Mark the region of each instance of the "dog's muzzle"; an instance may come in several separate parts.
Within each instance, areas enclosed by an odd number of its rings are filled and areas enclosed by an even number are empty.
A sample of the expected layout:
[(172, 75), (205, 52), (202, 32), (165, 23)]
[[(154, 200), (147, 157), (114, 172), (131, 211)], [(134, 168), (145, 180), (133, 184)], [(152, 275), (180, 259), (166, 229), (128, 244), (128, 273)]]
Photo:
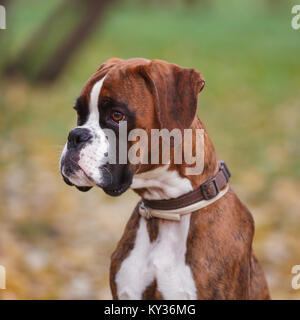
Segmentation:
[(85, 128), (76, 128), (69, 132), (67, 143), (64, 148), (61, 158), (60, 162), (60, 166), (61, 174), (65, 183), (71, 186), (76, 186), (79, 190), (84, 192), (90, 190), (94, 184), (92, 178), (88, 176), (84, 169), (80, 165), (80, 157), (81, 152), (85, 147), (88, 143), (92, 142), (92, 135), (89, 129)]
[(83, 128), (77, 127), (69, 133), (68, 139), (61, 157), (60, 169), (64, 180), (68, 185), (77, 187), (81, 191), (88, 191), (93, 186), (97, 186), (101, 188), (109, 195), (114, 196), (118, 196), (125, 192), (130, 186), (132, 182), (133, 173), (127, 164), (109, 164), (108, 148), (103, 138), (96, 134), (94, 134), (87, 128)]

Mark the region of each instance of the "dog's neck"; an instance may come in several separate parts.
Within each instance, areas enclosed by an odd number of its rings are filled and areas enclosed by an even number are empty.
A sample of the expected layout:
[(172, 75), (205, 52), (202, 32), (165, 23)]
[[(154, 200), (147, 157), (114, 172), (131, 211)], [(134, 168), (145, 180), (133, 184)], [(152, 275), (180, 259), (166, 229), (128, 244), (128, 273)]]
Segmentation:
[[(191, 126), (193, 133), (193, 139), (195, 142), (195, 135), (196, 129), (204, 129), (204, 162), (203, 173), (196, 175), (186, 175), (186, 168), (191, 166), (184, 163), (182, 165), (171, 163), (167, 165), (158, 166), (144, 172), (135, 174), (131, 188), (143, 198), (151, 200), (158, 200), (176, 198), (193, 190), (198, 188), (203, 183), (213, 177), (217, 173), (219, 166), (215, 150), (203, 124), (197, 116)], [(193, 143), (193, 154), (195, 154), (195, 143)]]

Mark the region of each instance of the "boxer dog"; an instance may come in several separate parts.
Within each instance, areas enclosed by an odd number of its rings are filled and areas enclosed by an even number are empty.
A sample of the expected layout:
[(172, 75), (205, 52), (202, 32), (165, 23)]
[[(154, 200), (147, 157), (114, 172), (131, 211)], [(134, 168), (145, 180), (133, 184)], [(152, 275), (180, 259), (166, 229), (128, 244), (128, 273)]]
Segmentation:
[[(84, 192), (95, 186), (100, 186), (108, 195), (119, 196), (131, 187), (141, 198), (127, 224), (123, 235), (111, 257), (110, 280), (113, 299), (269, 299), (269, 293), (262, 269), (253, 252), (252, 243), (254, 232), (254, 222), (251, 214), (228, 185), (230, 174), (225, 164), (219, 161), (211, 141), (203, 124), (197, 115), (197, 98), (205, 83), (199, 72), (159, 60), (149, 60), (139, 58), (124, 60), (114, 58), (101, 65), (84, 86), (75, 104), (78, 118), (77, 127), (70, 132), (60, 160), (60, 169), (64, 181)], [(127, 132), (135, 128), (142, 128), (148, 132), (152, 129), (191, 129), (193, 133), (198, 129), (204, 130), (204, 160), (203, 171), (197, 175), (187, 175), (187, 170), (191, 165), (185, 163), (175, 164), (172, 157), (168, 164), (120, 163), (117, 150), (116, 163), (109, 163), (108, 156), (111, 147), (119, 150), (121, 139), (118, 128), (123, 121), (127, 121)], [(112, 147), (104, 129), (111, 129), (115, 134), (117, 143)], [(133, 146), (131, 141), (126, 148)], [(192, 142), (193, 150), (197, 146)]]

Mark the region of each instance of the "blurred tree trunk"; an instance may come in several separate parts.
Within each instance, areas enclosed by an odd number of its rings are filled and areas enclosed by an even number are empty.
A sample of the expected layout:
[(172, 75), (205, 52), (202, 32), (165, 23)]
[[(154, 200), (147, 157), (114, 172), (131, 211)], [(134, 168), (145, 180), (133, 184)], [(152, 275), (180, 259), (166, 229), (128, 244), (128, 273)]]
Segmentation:
[[(102, 20), (103, 14), (112, 2), (112, 0), (65, 0), (48, 18), (33, 37), (28, 42), (17, 59), (7, 67), (6, 73), (9, 75), (17, 72), (23, 74), (36, 82), (49, 82), (53, 81), (59, 76), (66, 66), (72, 56), (79, 48), (95, 28), (98, 23)], [(55, 48), (51, 48), (51, 33), (53, 38), (59, 38), (59, 33), (65, 30), (55, 30), (57, 24), (64, 19), (66, 15), (70, 15), (74, 10), (79, 17), (79, 21), (76, 22), (70, 31)], [(38, 57), (43, 47), (47, 46), (47, 40), (50, 44), (48, 44), (52, 50), (50, 54), (46, 52), (49, 56), (35, 72), (33, 69), (36, 61), (33, 57)]]
[(55, 79), (61, 72), (66, 65), (71, 56), (80, 46), (86, 39), (100, 20), (102, 15), (112, 1), (106, 0), (85, 0), (84, 2), (87, 7), (87, 11), (85, 15), (77, 26), (73, 30), (67, 38), (65, 42), (62, 46), (58, 47), (57, 50), (37, 76), (37, 81), (51, 81)]

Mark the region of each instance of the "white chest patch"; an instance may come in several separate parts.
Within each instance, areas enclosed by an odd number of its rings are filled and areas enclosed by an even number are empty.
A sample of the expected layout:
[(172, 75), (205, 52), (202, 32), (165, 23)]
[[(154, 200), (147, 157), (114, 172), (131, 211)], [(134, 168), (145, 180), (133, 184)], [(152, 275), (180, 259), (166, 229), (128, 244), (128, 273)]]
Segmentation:
[[(180, 222), (169, 221), (165, 221), (159, 225), (159, 232), (156, 240), (151, 244), (147, 229), (147, 223), (144, 217), (141, 216), (134, 247), (127, 258), (122, 263), (120, 269), (115, 278), (117, 289), (117, 294), (120, 299), (141, 299), (144, 290), (156, 279), (158, 289), (164, 299), (197, 299), (196, 289), (193, 277), (190, 269), (185, 261), (186, 245), (190, 224), (190, 213), (181, 218)], [(192, 190), (190, 180), (179, 177), (178, 173), (174, 171), (168, 171), (163, 167), (138, 175), (134, 179), (132, 188), (142, 188), (146, 187), (149, 191), (148, 197), (153, 199), (176, 197)]]
[(190, 221), (190, 215), (184, 215), (180, 222), (169, 221), (160, 226), (159, 233), (157, 239), (151, 243), (148, 234), (145, 218), (141, 217), (139, 227), (137, 233), (135, 245), (128, 258), (124, 260), (119, 271), (116, 276), (117, 294), (120, 299), (141, 299), (143, 293), (147, 287), (155, 280), (157, 281), (157, 286), (164, 299), (181, 299), (185, 300), (190, 299), (197, 299), (196, 289), (193, 277), (189, 266), (185, 264), (186, 243)]

